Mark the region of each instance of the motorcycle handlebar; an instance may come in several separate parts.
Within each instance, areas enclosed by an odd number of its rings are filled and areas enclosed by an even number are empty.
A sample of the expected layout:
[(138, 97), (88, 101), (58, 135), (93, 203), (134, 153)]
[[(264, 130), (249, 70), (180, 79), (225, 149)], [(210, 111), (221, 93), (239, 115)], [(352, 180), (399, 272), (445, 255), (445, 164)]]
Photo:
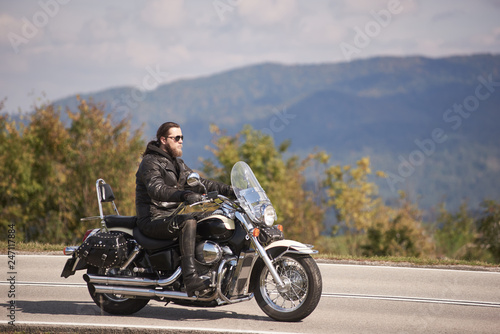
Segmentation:
[(203, 194), (202, 196), (202, 200), (193, 204), (189, 205), (191, 207), (205, 203), (209, 203), (218, 198), (219, 198), (219, 195), (217, 191), (212, 191), (214, 192), (210, 192), (207, 194)]
[(218, 192), (216, 191), (212, 191), (214, 192), (210, 192), (206, 195), (208, 199), (213, 199), (211, 200), (218, 198)]

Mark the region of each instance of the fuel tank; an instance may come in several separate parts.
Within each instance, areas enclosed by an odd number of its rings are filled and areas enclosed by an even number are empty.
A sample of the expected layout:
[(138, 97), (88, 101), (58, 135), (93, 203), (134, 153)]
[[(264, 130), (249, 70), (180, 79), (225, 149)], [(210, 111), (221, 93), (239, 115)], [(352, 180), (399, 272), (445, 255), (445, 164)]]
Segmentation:
[(233, 220), (226, 217), (222, 215), (215, 214), (207, 217), (199, 221), (197, 225), (197, 235), (201, 236), (202, 239), (215, 241), (220, 242), (228, 241), (233, 235), (235, 230), (235, 224)]

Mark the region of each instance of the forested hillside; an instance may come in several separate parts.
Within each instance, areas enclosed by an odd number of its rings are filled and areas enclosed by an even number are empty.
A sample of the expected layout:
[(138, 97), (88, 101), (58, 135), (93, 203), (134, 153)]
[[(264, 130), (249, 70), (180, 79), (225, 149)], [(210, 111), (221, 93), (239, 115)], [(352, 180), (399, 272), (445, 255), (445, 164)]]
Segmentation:
[[(439, 205), (436, 217), (430, 220), (418, 206), (410, 201), (405, 192), (398, 192), (397, 198), (389, 203), (380, 196), (372, 177), (384, 180), (389, 174), (373, 170), (369, 156), (364, 156), (351, 165), (335, 164), (327, 151), (321, 151), (301, 157), (289, 151), (290, 142), (286, 141), (277, 146), (270, 134), (247, 125), (234, 135), (228, 135), (212, 124), (209, 129), (214, 136), (210, 148), (210, 158), (202, 160), (203, 174), (210, 179), (215, 178), (227, 183), (231, 168), (235, 162), (242, 160), (250, 164), (276, 209), (279, 223), (283, 225), (287, 238), (315, 244), (321, 252), (359, 256), (402, 256), (475, 260), (500, 263), (499, 229), (500, 205), (493, 201), (482, 201), (480, 210), (471, 210), (464, 202), (459, 210), (449, 211), (444, 204)], [(95, 185), (96, 179), (103, 178), (114, 187), (122, 216), (135, 214), (134, 197), (135, 173), (145, 144), (141, 130), (131, 132), (130, 121), (126, 119), (116, 119), (93, 103), (78, 98), (79, 104), (75, 110), (67, 110), (64, 117), (52, 104), (40, 106), (24, 120), (0, 114), (0, 230), (11, 239), (28, 242), (77, 242), (88, 228), (97, 227), (100, 221), (93, 219), (79, 220), (83, 217), (95, 216), (97, 212)], [(433, 130), (433, 140), (441, 141), (444, 132)], [(423, 143), (422, 150), (431, 151), (428, 141)], [(70, 118), (66, 125), (62, 118)], [(4, 104), (0, 100), (0, 111)]]
[[(369, 156), (375, 168), (385, 171), (391, 177), (380, 182), (380, 191), (388, 201), (396, 197), (398, 188), (407, 191), (411, 199), (419, 202), (425, 208), (435, 207), (439, 201), (445, 201), (450, 208), (457, 208), (465, 199), (474, 207), (485, 198), (500, 199), (500, 135), (496, 128), (500, 123), (500, 55), (474, 55), (434, 59), (419, 57), (394, 58), (384, 57), (342, 63), (298, 65), (262, 64), (236, 69), (206, 77), (177, 81), (159, 86), (154, 90), (140, 90), (144, 87), (124, 87), (88, 94), (82, 97), (107, 104), (105, 109), (118, 117), (129, 116), (133, 126), (144, 126), (145, 140), (153, 137), (159, 124), (167, 119), (181, 123), (187, 139), (185, 143), (185, 158), (191, 166), (199, 166), (199, 157), (207, 158), (210, 154), (204, 147), (211, 137), (208, 124), (215, 123), (229, 134), (239, 132), (245, 123), (273, 136), (276, 142), (291, 140), (290, 152), (305, 155), (316, 148), (327, 151), (338, 163), (353, 163), (363, 156)], [(74, 96), (54, 103), (59, 106), (76, 108), (77, 102)]]

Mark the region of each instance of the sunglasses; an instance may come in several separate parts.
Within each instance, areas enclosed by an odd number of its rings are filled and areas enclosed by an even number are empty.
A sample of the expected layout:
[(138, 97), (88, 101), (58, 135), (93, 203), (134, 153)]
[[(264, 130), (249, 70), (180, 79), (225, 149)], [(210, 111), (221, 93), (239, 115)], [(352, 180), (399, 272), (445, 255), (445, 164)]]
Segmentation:
[(179, 140), (184, 140), (184, 136), (182, 135), (177, 135), (179, 136), (171, 137), (166, 137), (169, 138), (173, 139), (177, 142), (181, 141)]

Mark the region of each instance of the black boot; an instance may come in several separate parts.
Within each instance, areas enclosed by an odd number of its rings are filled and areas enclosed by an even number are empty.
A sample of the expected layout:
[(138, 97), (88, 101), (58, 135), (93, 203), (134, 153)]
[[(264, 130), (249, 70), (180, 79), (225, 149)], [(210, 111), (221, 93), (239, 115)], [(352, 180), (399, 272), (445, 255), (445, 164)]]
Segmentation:
[(181, 261), (181, 265), (184, 282), (187, 294), (190, 297), (194, 295), (196, 291), (201, 291), (208, 288), (210, 284), (210, 280), (207, 278), (202, 278), (198, 276), (195, 266), (194, 257), (195, 249), (196, 227), (196, 220), (190, 219), (186, 221), (181, 233), (180, 239)]

